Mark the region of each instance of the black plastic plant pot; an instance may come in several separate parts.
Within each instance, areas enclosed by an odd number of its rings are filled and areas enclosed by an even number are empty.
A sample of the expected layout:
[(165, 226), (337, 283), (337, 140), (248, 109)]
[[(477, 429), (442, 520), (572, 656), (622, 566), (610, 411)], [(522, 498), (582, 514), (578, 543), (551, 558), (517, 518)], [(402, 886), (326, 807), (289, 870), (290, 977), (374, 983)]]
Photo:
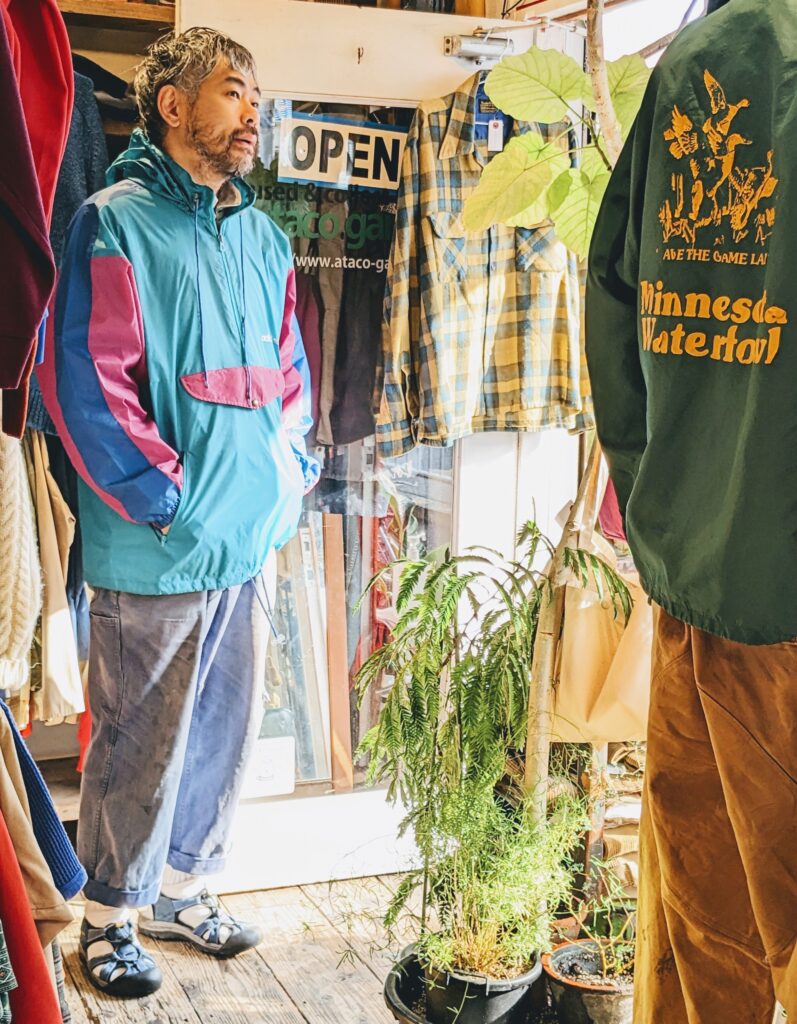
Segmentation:
[[(565, 942), (541, 959), (547, 977), (558, 1019), (561, 1024), (632, 1024), (633, 1014), (633, 986), (632, 982), (616, 983), (591, 983), (590, 976), (600, 974), (600, 954), (597, 942), (588, 939), (575, 942)], [(574, 977), (573, 967), (579, 968)]]
[(386, 1004), (396, 1020), (403, 1024), (528, 1024), (531, 1007), (531, 989), (542, 973), (542, 963), (538, 960), (530, 971), (521, 977), (510, 980), (498, 980), (479, 975), (452, 974), (426, 971), (413, 953), (404, 957), (391, 972), (386, 981), (384, 993)]

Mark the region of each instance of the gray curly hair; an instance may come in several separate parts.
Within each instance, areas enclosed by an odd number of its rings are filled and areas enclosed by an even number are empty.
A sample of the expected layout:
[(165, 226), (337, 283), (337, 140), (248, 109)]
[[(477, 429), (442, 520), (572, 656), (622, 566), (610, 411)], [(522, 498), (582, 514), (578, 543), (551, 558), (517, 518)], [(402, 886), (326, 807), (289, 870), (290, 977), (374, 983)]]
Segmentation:
[(225, 59), (234, 70), (246, 74), (255, 74), (254, 59), (249, 51), (226, 35), (210, 28), (196, 27), (177, 35), (171, 34), (158, 40), (150, 46), (143, 61), (138, 65), (134, 81), (134, 89), (142, 127), (150, 139), (158, 145), (162, 142), (165, 126), (157, 107), (159, 91), (166, 85), (173, 85), (186, 92), (192, 102), (196, 99), (200, 86), (212, 73), (220, 60)]

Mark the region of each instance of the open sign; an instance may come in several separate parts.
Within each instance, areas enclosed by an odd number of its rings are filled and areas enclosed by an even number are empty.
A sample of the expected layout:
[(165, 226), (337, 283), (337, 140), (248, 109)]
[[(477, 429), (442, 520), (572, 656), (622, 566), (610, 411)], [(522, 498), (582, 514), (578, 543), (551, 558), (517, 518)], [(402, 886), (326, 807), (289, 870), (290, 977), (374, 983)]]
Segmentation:
[(383, 189), (398, 189), (406, 132), (402, 129), (316, 115), (295, 115), (280, 121), (279, 177), (280, 181), (311, 182), (346, 190), (353, 185)]

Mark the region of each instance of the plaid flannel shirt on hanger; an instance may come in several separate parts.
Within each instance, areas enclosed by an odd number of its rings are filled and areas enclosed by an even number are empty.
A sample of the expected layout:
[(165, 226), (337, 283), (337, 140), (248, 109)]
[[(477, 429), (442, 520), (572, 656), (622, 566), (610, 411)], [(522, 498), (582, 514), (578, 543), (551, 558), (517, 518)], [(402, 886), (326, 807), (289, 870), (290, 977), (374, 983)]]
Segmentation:
[[(383, 457), (396, 457), (420, 444), (445, 445), (476, 431), (531, 431), (562, 426), (575, 432), (593, 426), (582, 330), (583, 284), (576, 259), (556, 238), (549, 222), (531, 230), (497, 225), (484, 232), (466, 232), (461, 218), (465, 199), (475, 189), (488, 158), (487, 143), (475, 139), (475, 106), (479, 83), (478, 73), (450, 97), (422, 103), (414, 120), (405, 151), (386, 298), (382, 349), (375, 394), (378, 452)], [(513, 135), (529, 130), (529, 124), (513, 123)], [(562, 124), (549, 129), (551, 137), (562, 134)]]

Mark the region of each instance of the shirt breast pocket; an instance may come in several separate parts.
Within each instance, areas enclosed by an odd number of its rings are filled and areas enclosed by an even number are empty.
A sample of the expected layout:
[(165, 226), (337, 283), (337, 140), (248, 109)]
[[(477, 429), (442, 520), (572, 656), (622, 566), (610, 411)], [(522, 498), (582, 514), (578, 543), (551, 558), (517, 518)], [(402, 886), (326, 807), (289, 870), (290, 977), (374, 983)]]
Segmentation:
[(532, 229), (516, 228), (516, 266), (519, 271), (553, 272), (560, 273), (566, 269), (568, 260), (568, 249), (557, 237), (553, 227), (546, 226)]
[(432, 242), (436, 263), (437, 276), (442, 282), (451, 283), (463, 280), (468, 273), (468, 240), (461, 215), (448, 212), (439, 212), (429, 216), (432, 235)]

